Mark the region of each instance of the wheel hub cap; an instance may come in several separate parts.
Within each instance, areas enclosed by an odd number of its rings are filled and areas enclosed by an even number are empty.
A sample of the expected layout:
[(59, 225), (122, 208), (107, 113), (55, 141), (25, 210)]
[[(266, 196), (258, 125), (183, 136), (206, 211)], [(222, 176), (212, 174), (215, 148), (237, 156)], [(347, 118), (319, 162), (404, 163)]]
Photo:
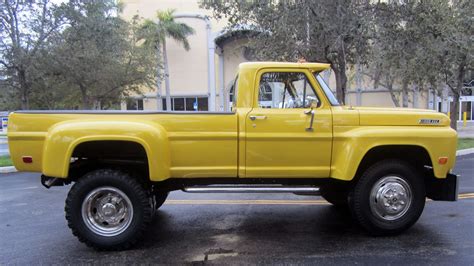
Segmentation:
[(375, 183), (371, 191), (370, 198), (370, 207), (373, 214), (384, 220), (395, 220), (403, 216), (408, 210), (411, 204), (412, 196), (411, 188), (407, 182), (401, 178), (396, 176), (385, 176)]
[(127, 195), (117, 188), (111, 187), (100, 187), (90, 192), (85, 198), (82, 205), (82, 217), (85, 224), (92, 232), (102, 236), (114, 236), (119, 234), (126, 230), (130, 224), (133, 216), (133, 207), (130, 200)]

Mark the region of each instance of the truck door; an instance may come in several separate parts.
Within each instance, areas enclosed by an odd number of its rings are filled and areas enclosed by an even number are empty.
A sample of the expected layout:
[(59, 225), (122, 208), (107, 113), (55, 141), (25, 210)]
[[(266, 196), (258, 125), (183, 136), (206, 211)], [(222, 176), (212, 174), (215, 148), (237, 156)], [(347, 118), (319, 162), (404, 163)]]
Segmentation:
[(257, 75), (257, 88), (255, 96), (254, 107), (248, 114), (246, 118), (246, 136), (245, 177), (329, 177), (332, 142), (332, 117), (330, 105), (325, 99), (314, 78), (309, 71), (299, 70), (290, 70), (272, 69), (260, 71)]

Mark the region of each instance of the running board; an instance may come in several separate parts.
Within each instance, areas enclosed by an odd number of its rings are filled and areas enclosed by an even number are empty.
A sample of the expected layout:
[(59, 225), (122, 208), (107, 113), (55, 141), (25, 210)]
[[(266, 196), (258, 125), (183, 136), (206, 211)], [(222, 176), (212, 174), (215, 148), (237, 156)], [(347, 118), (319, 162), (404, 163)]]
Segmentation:
[(319, 187), (309, 186), (293, 186), (271, 185), (209, 185), (205, 186), (194, 186), (184, 187), (182, 190), (189, 193), (291, 193), (307, 195), (320, 195)]

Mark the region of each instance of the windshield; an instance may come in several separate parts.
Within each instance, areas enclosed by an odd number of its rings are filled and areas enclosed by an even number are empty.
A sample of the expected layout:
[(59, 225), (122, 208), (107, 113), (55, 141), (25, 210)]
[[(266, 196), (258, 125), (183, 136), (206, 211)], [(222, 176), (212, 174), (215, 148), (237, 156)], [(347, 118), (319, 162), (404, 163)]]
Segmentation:
[(314, 75), (327, 97), (331, 104), (331, 105), (335, 106), (339, 106), (340, 105), (337, 99), (334, 95), (333, 93), (322, 77), (318, 74), (320, 73), (314, 73)]

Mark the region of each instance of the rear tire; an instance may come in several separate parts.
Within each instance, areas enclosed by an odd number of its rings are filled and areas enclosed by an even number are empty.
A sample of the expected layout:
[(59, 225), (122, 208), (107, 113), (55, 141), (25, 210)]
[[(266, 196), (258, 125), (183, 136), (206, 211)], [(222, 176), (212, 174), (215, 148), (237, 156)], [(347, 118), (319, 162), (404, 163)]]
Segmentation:
[(78, 179), (69, 192), (66, 200), (65, 211), (68, 225), (71, 229), (73, 234), (82, 242), (88, 246), (100, 250), (121, 250), (128, 249), (140, 239), (151, 221), (151, 216), (152, 212), (150, 203), (150, 199), (147, 192), (138, 181), (128, 174), (117, 170), (105, 169), (101, 169), (89, 173)]
[(419, 218), (424, 208), (425, 202), (425, 188), (422, 176), (410, 165), (404, 161), (396, 160), (385, 160), (375, 164), (364, 172), (360, 179), (351, 191), (349, 195), (349, 206), (354, 217), (359, 223), (363, 227), (372, 235), (392, 235), (401, 233), (413, 225)]

